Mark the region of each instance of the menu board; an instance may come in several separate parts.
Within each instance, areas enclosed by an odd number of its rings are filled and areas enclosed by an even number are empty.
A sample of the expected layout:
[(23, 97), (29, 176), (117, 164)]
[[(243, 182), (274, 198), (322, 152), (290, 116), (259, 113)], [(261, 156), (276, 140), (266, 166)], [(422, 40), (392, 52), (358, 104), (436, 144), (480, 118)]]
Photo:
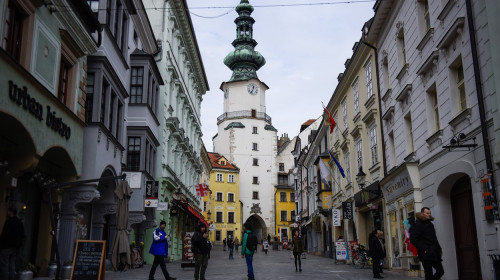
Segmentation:
[(77, 240), (73, 261), (71, 276), (71, 280), (105, 280), (105, 268), (104, 264), (105, 260), (106, 241), (85, 240)]
[(194, 261), (194, 254), (191, 249), (192, 247), (192, 240), (191, 240), (194, 234), (194, 232), (185, 232), (183, 238), (183, 255), (182, 260), (185, 261)]

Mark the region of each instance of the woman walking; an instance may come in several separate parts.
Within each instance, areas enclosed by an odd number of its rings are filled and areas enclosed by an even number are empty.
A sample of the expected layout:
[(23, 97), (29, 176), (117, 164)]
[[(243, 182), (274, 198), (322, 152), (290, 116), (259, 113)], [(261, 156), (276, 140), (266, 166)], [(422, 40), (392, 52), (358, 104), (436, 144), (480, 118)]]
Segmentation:
[[(296, 271), (302, 271), (301, 266), (301, 255), (304, 250), (303, 242), (301, 238), (300, 236), (299, 238), (299, 231), (297, 230), (294, 235), (292, 239), (292, 248), (294, 259)], [(297, 265), (297, 259), (298, 261), (298, 268)]]

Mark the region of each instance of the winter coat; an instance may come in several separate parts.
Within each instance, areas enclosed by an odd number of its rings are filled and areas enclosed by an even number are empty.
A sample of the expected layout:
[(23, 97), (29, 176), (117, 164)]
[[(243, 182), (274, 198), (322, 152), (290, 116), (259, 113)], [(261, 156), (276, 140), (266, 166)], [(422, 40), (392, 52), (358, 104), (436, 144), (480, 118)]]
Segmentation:
[(293, 236), (292, 239), (291, 244), (293, 249), (292, 249), (294, 253), (300, 253), (304, 252), (304, 245), (302, 239), (299, 237)]
[(206, 255), (210, 252), (211, 248), (211, 244), (209, 240), (208, 239), (203, 237), (203, 234), (207, 233), (206, 231), (204, 232), (201, 231), (201, 227), (204, 226), (206, 227), (206, 225), (199, 223), (196, 228), (196, 230), (191, 240), (192, 241), (192, 245), (191, 249), (193, 253)]
[(252, 231), (250, 230), (246, 230), (246, 232), (244, 234), (242, 244), (241, 251), (241, 255), (253, 255), (254, 253), (254, 251), (250, 250), (246, 247), (247, 239), (248, 235), (252, 233)]
[(382, 245), (381, 241), (376, 235), (372, 234), (371, 234), (369, 238), (369, 251), (368, 253), (370, 257), (375, 258), (382, 259), (386, 257), (386, 254), (385, 249)]
[(168, 245), (167, 234), (160, 228), (158, 228), (153, 231), (153, 241), (150, 248), (149, 253), (153, 255), (158, 255), (168, 257)]
[(16, 216), (8, 217), (4, 225), (3, 230), (0, 236), (0, 249), (9, 248), (19, 248), (22, 246), (23, 240), (25, 237), (24, 227), (22, 221)]
[(418, 255), (420, 260), (429, 260), (436, 261), (441, 260), (442, 249), (437, 239), (436, 232), (434, 226), (432, 222), (434, 218), (427, 219), (423, 214), (417, 212), (416, 217), (417, 221), (416, 221), (415, 225), (411, 227), (410, 231), (410, 240), (412, 244), (416, 247), (418, 251)]

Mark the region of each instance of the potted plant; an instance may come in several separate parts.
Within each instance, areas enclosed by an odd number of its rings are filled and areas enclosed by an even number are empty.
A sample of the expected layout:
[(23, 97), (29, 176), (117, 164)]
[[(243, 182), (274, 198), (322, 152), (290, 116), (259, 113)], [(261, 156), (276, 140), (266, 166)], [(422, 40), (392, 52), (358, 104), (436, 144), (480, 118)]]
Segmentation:
[(50, 261), (48, 265), (47, 272), (47, 277), (50, 277), (52, 279), (55, 277), (57, 268), (57, 263), (54, 261)]
[(71, 260), (67, 260), (63, 262), (63, 265), (61, 269), (61, 279), (70, 279), (71, 277), (72, 263), (74, 262)]
[(28, 280), (33, 279), (34, 275), (37, 273), (38, 269), (33, 263), (29, 262), (25, 262), (21, 267), (21, 269), (18, 273), (18, 279), (21, 280)]

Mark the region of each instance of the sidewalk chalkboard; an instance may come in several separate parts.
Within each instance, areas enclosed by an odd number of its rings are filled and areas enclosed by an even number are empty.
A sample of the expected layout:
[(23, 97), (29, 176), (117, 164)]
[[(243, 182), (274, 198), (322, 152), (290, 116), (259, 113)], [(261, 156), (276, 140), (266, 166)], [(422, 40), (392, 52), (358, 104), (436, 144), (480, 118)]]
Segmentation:
[(105, 280), (105, 265), (106, 241), (86, 240), (77, 240), (73, 261), (71, 277), (72, 280)]

